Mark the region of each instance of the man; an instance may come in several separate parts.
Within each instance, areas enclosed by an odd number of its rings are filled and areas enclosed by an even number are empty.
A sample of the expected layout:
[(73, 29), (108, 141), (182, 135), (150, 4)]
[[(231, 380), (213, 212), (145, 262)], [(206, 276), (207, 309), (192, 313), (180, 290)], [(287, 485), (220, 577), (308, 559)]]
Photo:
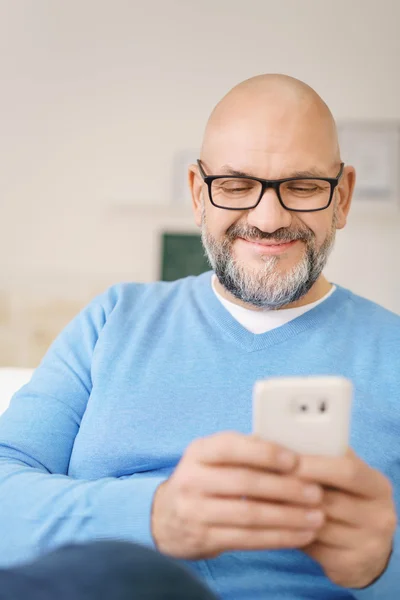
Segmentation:
[[(232, 89), (213, 111), (206, 129), (199, 163), (190, 168), (189, 178), (196, 221), (214, 272), (172, 283), (116, 285), (90, 305), (59, 336), (28, 385), (18, 393), (0, 423), (1, 460), (0, 489), (2, 500), (0, 556), (3, 563), (14, 563), (62, 544), (102, 538), (118, 538), (155, 546), (163, 553), (181, 560), (203, 578), (220, 598), (394, 599), (400, 588), (400, 536), (396, 518), (400, 489), (398, 434), (400, 427), (399, 386), (400, 318), (328, 281), (321, 275), (338, 229), (345, 227), (355, 180), (354, 169), (341, 163), (335, 125), (329, 109), (309, 86), (286, 76), (269, 75), (252, 78)], [(300, 456), (251, 436), (251, 393), (255, 381), (269, 376), (340, 374), (353, 380), (355, 389), (350, 450), (342, 459)]]

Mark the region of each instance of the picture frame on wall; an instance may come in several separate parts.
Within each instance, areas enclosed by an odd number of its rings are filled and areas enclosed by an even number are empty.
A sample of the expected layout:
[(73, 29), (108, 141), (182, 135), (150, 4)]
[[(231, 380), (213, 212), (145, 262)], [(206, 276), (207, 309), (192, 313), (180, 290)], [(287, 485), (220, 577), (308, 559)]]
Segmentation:
[(164, 281), (172, 281), (192, 275), (196, 276), (211, 269), (210, 265), (202, 245), (200, 234), (191, 232), (164, 231), (162, 234), (161, 244), (160, 279)]
[(350, 121), (338, 123), (338, 133), (342, 159), (344, 163), (356, 167), (356, 184), (353, 198), (354, 206), (384, 210), (400, 210), (400, 123), (396, 121), (390, 122), (374, 122)]

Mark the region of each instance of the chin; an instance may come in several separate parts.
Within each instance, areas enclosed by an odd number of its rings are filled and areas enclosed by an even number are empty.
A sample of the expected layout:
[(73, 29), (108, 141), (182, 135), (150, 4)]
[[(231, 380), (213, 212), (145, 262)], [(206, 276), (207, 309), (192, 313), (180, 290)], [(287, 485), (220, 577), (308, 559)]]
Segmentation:
[(274, 271), (280, 272), (283, 274), (295, 268), (299, 264), (300, 260), (293, 260), (293, 258), (273, 256), (263, 256), (246, 262), (250, 265), (257, 268), (260, 270), (267, 266), (274, 269)]

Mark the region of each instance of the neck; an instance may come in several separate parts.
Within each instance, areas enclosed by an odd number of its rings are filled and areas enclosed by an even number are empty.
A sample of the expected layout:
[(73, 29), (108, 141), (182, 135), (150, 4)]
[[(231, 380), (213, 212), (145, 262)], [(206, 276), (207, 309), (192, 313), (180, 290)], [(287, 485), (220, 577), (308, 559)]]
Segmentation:
[[(333, 285), (327, 281), (325, 277), (322, 274), (309, 291), (309, 292), (297, 301), (286, 305), (277, 310), (293, 308), (298, 308), (316, 302), (325, 296), (329, 292)], [(245, 308), (257, 311), (261, 311), (263, 309), (244, 302), (238, 299), (225, 289), (221, 284), (217, 278), (215, 284), (217, 290), (220, 295), (231, 302)]]

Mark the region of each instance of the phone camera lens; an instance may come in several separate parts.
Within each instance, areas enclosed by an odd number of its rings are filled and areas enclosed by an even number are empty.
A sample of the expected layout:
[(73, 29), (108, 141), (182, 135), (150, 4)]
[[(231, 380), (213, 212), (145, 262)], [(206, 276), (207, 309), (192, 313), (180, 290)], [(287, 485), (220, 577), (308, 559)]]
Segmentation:
[(320, 404), (320, 412), (326, 412), (327, 408), (327, 403), (324, 401), (323, 400)]

